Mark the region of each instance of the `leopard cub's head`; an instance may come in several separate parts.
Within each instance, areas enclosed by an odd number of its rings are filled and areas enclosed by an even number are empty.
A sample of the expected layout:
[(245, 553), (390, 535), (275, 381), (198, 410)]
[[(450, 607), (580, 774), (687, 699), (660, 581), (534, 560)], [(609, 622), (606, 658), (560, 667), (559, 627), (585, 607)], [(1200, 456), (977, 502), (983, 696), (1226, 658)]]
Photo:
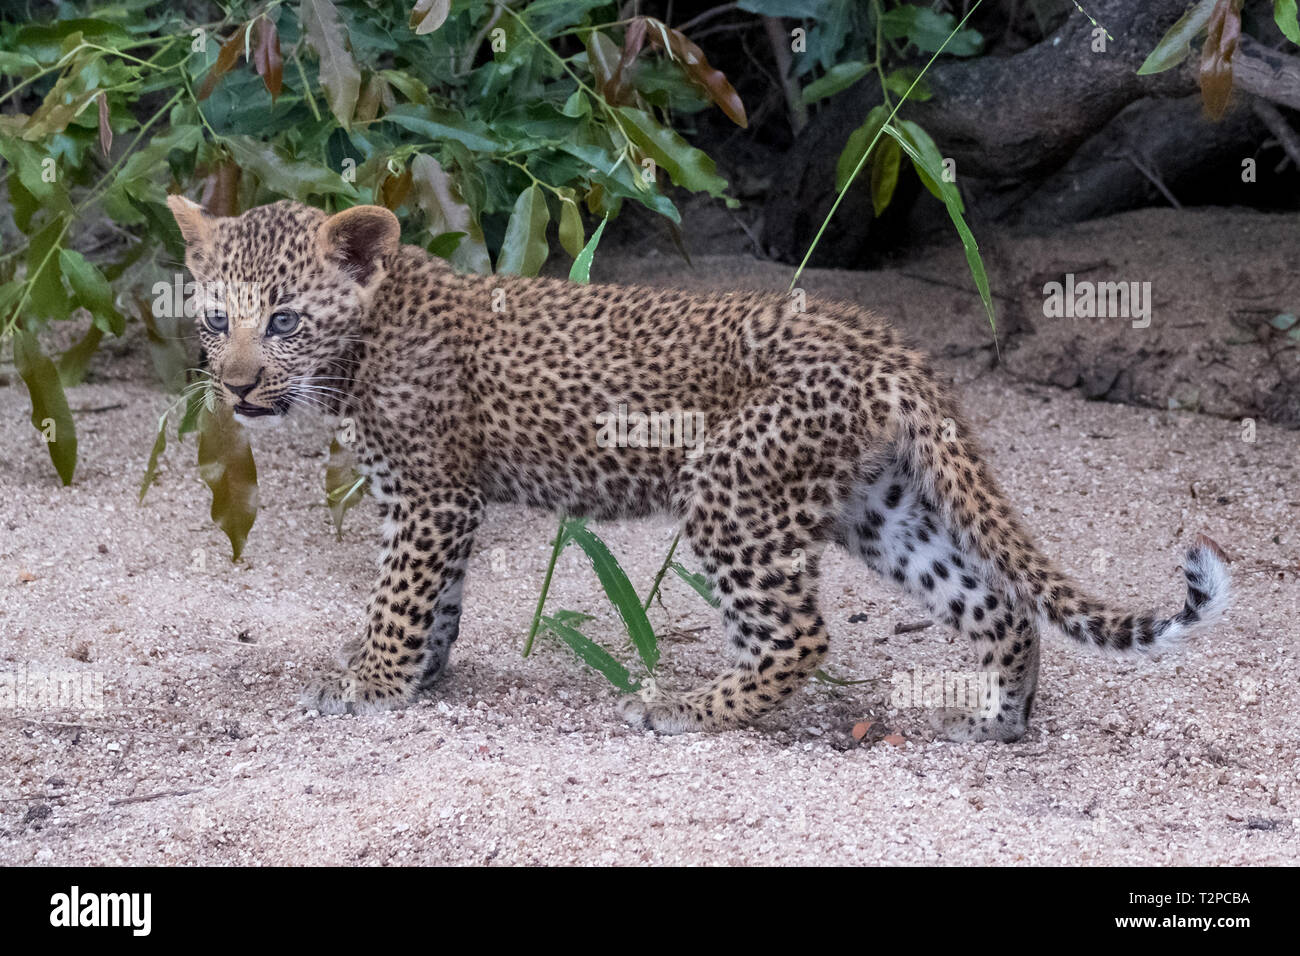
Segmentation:
[(294, 407), (315, 408), (329, 407), (343, 385), (341, 360), (361, 334), (362, 320), (399, 246), (399, 224), (389, 209), (361, 205), (330, 216), (309, 206), (287, 201), (254, 208), (237, 217), (212, 217), (190, 200), (174, 194), (167, 200), (186, 243), (186, 264), (197, 283), (196, 320), (217, 395), (243, 423), (272, 423)]

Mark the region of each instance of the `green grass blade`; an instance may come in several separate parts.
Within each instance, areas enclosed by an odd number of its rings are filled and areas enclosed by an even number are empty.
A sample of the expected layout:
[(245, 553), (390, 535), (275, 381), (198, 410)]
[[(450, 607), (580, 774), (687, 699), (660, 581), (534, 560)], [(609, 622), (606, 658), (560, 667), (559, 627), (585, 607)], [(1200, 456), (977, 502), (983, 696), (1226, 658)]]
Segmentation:
[(873, 682), (869, 679), (859, 680), (849, 680), (835, 677), (823, 669), (819, 669), (814, 672), (814, 678), (820, 682), (836, 686), (845, 687), (867, 684)]
[(942, 167), (934, 163), (934, 157), (924, 155), (912, 142), (913, 137), (887, 123), (883, 131), (893, 138), (908, 155), (918, 170), (924, 170), (929, 179), (937, 185), (950, 216), (962, 241), (969, 269), (977, 287), (996, 341), (996, 318), (987, 274), (973, 234), (967, 225), (962, 214), (962, 202), (955, 184), (944, 182)]
[(678, 562), (673, 561), (669, 566), (674, 573), (697, 592), (711, 607), (716, 608), (720, 607), (720, 600), (712, 590), (708, 581), (702, 574), (688, 570)]
[(637, 690), (639, 685), (634, 683), (627, 669), (616, 660), (603, 648), (557, 617), (542, 616), (542, 624), (568, 645), (582, 661), (603, 675), (612, 684), (626, 694)]
[(610, 216), (606, 215), (579, 254), (575, 259), (570, 271), (569, 277), (571, 281), (585, 284), (590, 281), (590, 271), (595, 251)]
[[(811, 257), (848, 190), (861, 172), (876, 143), (884, 133), (883, 125), (868, 144), (851, 174), (838, 191), (835, 199), (796, 271), (789, 286), (791, 290), (795, 288)], [(911, 95), (914, 89), (922, 82), (925, 75), (950, 42), (964, 27), (966, 23), (981, 5), (984, 0), (978, 0), (970, 8), (944, 42), (933, 54), (889, 113), (887, 123), (892, 122), (900, 107)]]
[(659, 659), (657, 640), (635, 589), (625, 573), (604, 542), (579, 519), (567, 519), (564, 524), (569, 537), (580, 546), (589, 558), (607, 596), (620, 615), (631, 640), (648, 671), (653, 671)]
[(569, 540), (565, 521), (561, 519), (558, 525), (552, 545), (552, 550), (536, 605), (535, 611), (522, 652), (522, 657), (526, 658), (530, 655), (536, 636), (541, 625), (544, 607), (548, 596), (556, 564), (560, 554)]

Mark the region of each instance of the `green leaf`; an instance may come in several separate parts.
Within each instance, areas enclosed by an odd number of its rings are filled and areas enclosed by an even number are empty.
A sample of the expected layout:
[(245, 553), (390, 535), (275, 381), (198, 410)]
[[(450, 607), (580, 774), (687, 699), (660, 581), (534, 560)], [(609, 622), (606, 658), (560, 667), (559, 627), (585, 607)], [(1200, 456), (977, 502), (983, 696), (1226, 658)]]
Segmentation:
[(6, 50), (0, 52), (0, 73), (9, 76), (24, 76), (36, 72), (41, 68), (38, 61), (24, 53)]
[(836, 192), (842, 192), (867, 151), (878, 137), (881, 129), (890, 112), (883, 104), (873, 107), (864, 123), (850, 134), (836, 164)]
[(1270, 321), (1270, 325), (1274, 328), (1280, 331), (1286, 331), (1295, 326), (1298, 320), (1296, 315), (1291, 313), (1283, 313), (1276, 316)]
[[(883, 130), (894, 138), (911, 159), (923, 181), (929, 180), (935, 184), (962, 241), (969, 269), (978, 290), (992, 330), (996, 337), (996, 319), (987, 274), (973, 234), (964, 220), (962, 202), (955, 184), (943, 182), (941, 161), (936, 165), (933, 156), (924, 155), (916, 144), (918, 134), (929, 140), (928, 136), (914, 123), (903, 121), (901, 125), (907, 129), (901, 131), (887, 124)], [(938, 155), (937, 146), (933, 154)]]
[(61, 261), (59, 254), (60, 244), (64, 231), (64, 219), (54, 218), (30, 239), (27, 252), (27, 280), (30, 286), (26, 310), (30, 318), (63, 320), (70, 316), (73, 305), (62, 282)]
[(828, 15), (829, 0), (739, 0), (737, 6), (742, 10), (759, 15), (803, 19), (820, 19)]
[(336, 438), (331, 442), (325, 476), (326, 501), (332, 515), (337, 538), (341, 541), (343, 523), (346, 513), (364, 498), (366, 479), (356, 471), (353, 456)]
[(15, 329), (13, 333), (14, 365), (27, 387), (32, 405), (31, 422), (46, 441), (49, 454), (63, 485), (71, 485), (77, 461), (77, 438), (74, 424), (65, 394), (55, 365), (42, 351), (35, 335), (22, 329)]
[(871, 184), (871, 191), (874, 215), (878, 218), (888, 206), (896, 189), (901, 161), (901, 149), (892, 138), (887, 138), (879, 146), (872, 161)]
[(14, 35), (12, 44), (6, 42), (6, 47), (21, 51), (44, 65), (52, 65), (62, 57), (71, 47), (67, 45), (70, 40), (75, 45), (83, 40), (114, 49), (118, 49), (129, 41), (129, 37), (120, 27), (100, 19), (80, 18), (67, 18), (51, 23), (31, 23), (25, 26)]
[[(430, 251), (449, 260), (456, 268), (481, 274), (490, 274), (492, 270), (483, 234), (470, 206), (463, 200), (455, 182), (433, 157), (418, 153), (412, 159), (410, 166), (415, 203), (423, 211), (429, 232), (433, 234), (438, 245), (436, 249), (431, 246)], [(448, 240), (447, 236), (461, 237)]]
[(546, 228), (549, 221), (549, 213), (544, 195), (540, 186), (534, 185), (524, 190), (516, 200), (506, 231), (496, 268), (496, 272), (530, 276), (536, 276), (547, 258), (548, 248), (546, 237)]
[(957, 210), (964, 214), (964, 203), (954, 183), (944, 183), (943, 175), (944, 159), (935, 142), (924, 129), (914, 122), (902, 119), (895, 129), (913, 148), (922, 157), (923, 163), (913, 163), (918, 175), (930, 193), (946, 203), (955, 203)]
[(736, 201), (728, 199), (724, 194), (728, 184), (726, 180), (716, 174), (716, 164), (707, 154), (692, 146), (674, 130), (663, 126), (648, 113), (625, 105), (617, 109), (630, 139), (659, 166), (665, 170), (674, 184), (696, 192), (705, 192), (716, 197), (728, 200), (728, 205), (737, 205)]
[[(0, 153), (16, 170), (18, 180), (32, 200), (42, 206), (49, 207), (56, 212), (70, 213), (71, 209), (62, 177), (56, 171), (50, 182), (46, 174), (48, 168), (47, 159), (53, 159), (48, 150), (13, 137), (0, 135)], [(26, 232), (26, 220), (30, 219), (31, 210), (27, 210), (23, 221), (19, 226)], [(13, 181), (11, 177), (10, 185), (11, 199), (17, 207), (20, 201), (12, 195)]]
[(574, 625), (582, 624), (595, 619), (593, 615), (582, 612), (570, 610), (558, 610), (551, 617), (565, 624)]
[(204, 411), (200, 416), (198, 451), (199, 474), (212, 493), (211, 517), (221, 528), (231, 543), (233, 561), (238, 560), (257, 514), (259, 499), (256, 468), (248, 438), (228, 407), (223, 405), (213, 412)]
[(337, 9), (329, 0), (301, 0), (299, 15), (307, 42), (318, 55), (320, 62), (319, 81), (332, 112), (345, 129), (350, 128), (360, 90), (361, 73), (347, 43), (347, 34)]
[(585, 284), (590, 281), (590, 270), (596, 249), (610, 216), (606, 215), (579, 254), (575, 259), (570, 271), (569, 277), (571, 281)]
[(834, 65), (822, 76), (805, 87), (802, 92), (803, 103), (809, 104), (842, 91), (869, 73), (873, 67), (869, 64), (859, 61), (844, 61)]
[(923, 77), (919, 68), (910, 66), (904, 66), (889, 73), (885, 79), (885, 85), (888, 91), (899, 97), (906, 97), (915, 102), (924, 102), (930, 100), (933, 95), (928, 83)]
[(59, 251), (60, 265), (76, 296), (79, 304), (90, 312), (97, 327), (104, 331), (120, 337), (125, 329), (125, 318), (115, 307), (113, 294), (108, 282), (99, 269), (74, 250), (64, 248)]
[(168, 413), (165, 412), (159, 419), (157, 432), (138, 493), (138, 503), (143, 504), (147, 492), (155, 480), (159, 461), (166, 447), (166, 428), (168, 421)]
[(636, 592), (627, 576), (604, 542), (586, 526), (582, 519), (568, 519), (563, 523), (568, 536), (582, 548), (591, 562), (607, 597), (619, 613), (629, 636), (648, 671), (653, 671), (659, 659), (657, 640)]
[(379, 74), (382, 78), (399, 91), (409, 100), (415, 103), (423, 104), (428, 102), (429, 92), (427, 85), (422, 81), (405, 72), (394, 70), (382, 70)]
[(713, 608), (720, 608), (720, 600), (713, 591), (707, 578), (700, 573), (688, 571), (680, 562), (672, 561), (669, 566), (676, 575), (693, 589)]
[[(590, 179), (602, 187), (604, 194), (601, 211), (617, 215), (617, 204), (611, 197), (631, 197), (675, 223), (680, 223), (680, 215), (673, 203), (657, 189), (649, 188), (641, 179), (642, 170), (620, 159), (612, 150), (608, 142), (608, 136), (589, 129), (577, 137), (556, 144), (557, 149), (578, 159), (591, 168)], [(602, 135), (606, 142), (598, 142)], [(599, 210), (589, 207), (593, 213)]]
[(427, 244), (426, 249), (430, 254), (440, 258), (451, 260), (461, 245), (461, 240), (466, 237), (467, 233), (458, 231), (442, 232), (436, 236)]
[(1161, 39), (1137, 71), (1138, 75), (1150, 75), (1166, 71), (1180, 64), (1190, 53), (1190, 42), (1206, 28), (1217, 0), (1201, 0), (1196, 6), (1186, 12)]
[(196, 386), (191, 386), (186, 395), (186, 409), (177, 428), (177, 438), (183, 441), (186, 435), (198, 431), (201, 415), (205, 409), (210, 412), (216, 410), (213, 395), (210, 387), (204, 382)]
[(567, 201), (561, 200), (561, 214), (558, 235), (561, 245), (570, 256), (574, 258), (581, 254), (584, 243), (584, 230), (580, 212), (575, 202), (571, 199)]
[(139, 201), (165, 205), (167, 194), (162, 184), (173, 177), (168, 160), (173, 150), (192, 155), (204, 143), (201, 128), (191, 125), (176, 126), (152, 138), (148, 145), (130, 155), (115, 178), (105, 195), (106, 202), (112, 202), (117, 210), (124, 212), (129, 208), (127, 195)]
[(575, 118), (591, 115), (592, 109), (589, 101), (581, 89), (576, 89), (567, 99), (562, 110), (563, 115)]
[(271, 144), (258, 141), (248, 136), (232, 135), (224, 139), (237, 163), (245, 170), (252, 173), (271, 191), (304, 202), (315, 196), (326, 195), (342, 195), (354, 200), (359, 198), (355, 187), (334, 171), (316, 164), (287, 157)]
[(391, 122), (434, 141), (454, 140), (475, 151), (482, 152), (495, 152), (505, 150), (505, 145), (492, 135), (491, 130), (484, 124), (448, 110), (411, 104), (395, 106), (382, 117), (383, 122)]
[(1294, 44), (1300, 45), (1300, 13), (1297, 6), (1297, 0), (1274, 0), (1274, 19), (1280, 31)]
[(137, 292), (135, 298), (138, 314), (145, 328), (147, 341), (154, 368), (160, 379), (168, 389), (178, 391), (184, 386), (186, 371), (192, 363), (184, 342), (183, 337), (191, 322), (182, 315), (173, 317), (163, 310), (156, 316), (150, 302)]
[(880, 20), (884, 34), (889, 39), (902, 39), (914, 45), (923, 52), (935, 52), (939, 51), (956, 56), (973, 56), (983, 51), (984, 40), (977, 30), (963, 29), (954, 32), (957, 22), (956, 16), (950, 13), (938, 13), (927, 7), (904, 4), (886, 12)]
[(103, 329), (94, 323), (80, 341), (63, 352), (57, 362), (59, 378), (65, 388), (81, 384), (84, 379), (88, 365), (104, 335)]
[(640, 686), (633, 682), (627, 669), (610, 655), (607, 651), (556, 616), (542, 616), (542, 623), (568, 645), (582, 661), (603, 675), (612, 684), (621, 691), (628, 693), (635, 691)]

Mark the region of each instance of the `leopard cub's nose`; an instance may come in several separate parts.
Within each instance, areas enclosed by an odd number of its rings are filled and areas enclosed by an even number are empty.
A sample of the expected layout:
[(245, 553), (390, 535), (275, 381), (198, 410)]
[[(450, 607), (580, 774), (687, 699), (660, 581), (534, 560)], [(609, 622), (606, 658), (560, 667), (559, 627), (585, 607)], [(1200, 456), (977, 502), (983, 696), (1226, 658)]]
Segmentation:
[(260, 369), (252, 382), (240, 385), (234, 385), (229, 382), (223, 381), (223, 385), (237, 397), (241, 401), (259, 384), (263, 370)]

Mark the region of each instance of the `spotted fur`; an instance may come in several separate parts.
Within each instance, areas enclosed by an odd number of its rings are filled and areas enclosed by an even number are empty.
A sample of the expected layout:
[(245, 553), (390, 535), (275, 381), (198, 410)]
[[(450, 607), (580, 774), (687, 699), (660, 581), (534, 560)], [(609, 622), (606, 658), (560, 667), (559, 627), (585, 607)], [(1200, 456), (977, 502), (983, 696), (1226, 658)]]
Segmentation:
[[(276, 203), (230, 219), (210, 219), (192, 203), (172, 197), (195, 277), (253, 284), (258, 290), (226, 334), (202, 333), (218, 393), (243, 417), (273, 418), (296, 406), (316, 406), (356, 422), (355, 453), (386, 518), (380, 577), (369, 604), (365, 636), (342, 670), (313, 687), (305, 701), (322, 712), (356, 712), (403, 706), (437, 680), (457, 635), (465, 568), (486, 504), (511, 501), (563, 513), (612, 518), (668, 513), (678, 519), (718, 596), (734, 666), (708, 685), (682, 694), (655, 687), (623, 701), (624, 714), (638, 726), (668, 733), (730, 727), (754, 721), (790, 696), (822, 662), (830, 640), (816, 600), (819, 565), (826, 544), (840, 544), (908, 592), (969, 640), (983, 668), (998, 674), (996, 700), (975, 712), (949, 715), (944, 729), (955, 739), (1016, 739), (1027, 725), (1037, 683), (1040, 625), (1050, 624), (1082, 643), (1117, 652), (1146, 652), (1213, 620), (1226, 605), (1228, 582), (1220, 552), (1208, 539), (1198, 539), (1184, 561), (1189, 593), (1183, 610), (1169, 618), (1117, 611), (1085, 595), (1038, 551), (980, 455), (970, 430), (921, 357), (871, 314), (851, 305), (813, 300), (797, 313), (786, 298), (758, 293), (702, 294), (502, 276), (461, 276), (420, 249), (399, 245), (397, 221), (384, 209), (362, 206), (331, 217), (296, 203)], [(621, 407), (646, 413), (690, 413), (706, 426), (691, 446), (612, 447), (598, 440), (599, 422)], [(267, 322), (277, 308), (301, 317), (292, 335), (274, 335)]]

